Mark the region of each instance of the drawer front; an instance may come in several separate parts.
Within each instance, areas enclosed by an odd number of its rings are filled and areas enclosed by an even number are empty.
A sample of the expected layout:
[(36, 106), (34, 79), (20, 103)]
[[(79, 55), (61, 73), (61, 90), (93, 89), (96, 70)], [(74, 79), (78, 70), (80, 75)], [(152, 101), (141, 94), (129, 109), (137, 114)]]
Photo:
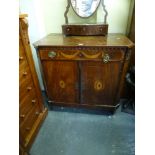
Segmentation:
[(20, 39), (19, 45), (20, 43), (19, 48), (19, 63), (23, 63), (21, 62), (26, 61), (26, 57), (25, 53), (22, 42)]
[(21, 122), (20, 123), (20, 133), (22, 137), (25, 141), (26, 144), (27, 139), (26, 141), (27, 137), (32, 129), (34, 124), (38, 117), (40, 113), (39, 110), (38, 106), (34, 106), (30, 111), (25, 117), (25, 119)]
[[(19, 69), (19, 81), (25, 80), (26, 81), (31, 77), (31, 73), (28, 65), (21, 66), (20, 64)], [(30, 76), (30, 77), (29, 78), (29, 76)]]
[(65, 24), (66, 25), (62, 25), (62, 30), (65, 35), (76, 35), (80, 36), (78, 35), (84, 36), (99, 35), (106, 35), (108, 31), (108, 25), (104, 24), (103, 26), (102, 24), (98, 25), (94, 24), (96, 25), (90, 24), (92, 25), (73, 25), (75, 24), (71, 25)]
[(25, 117), (34, 106), (38, 105), (38, 102), (37, 97), (36, 97), (34, 92), (31, 93), (26, 95), (25, 96), (20, 103), (19, 108), (20, 108), (19, 111), (20, 117), (21, 119), (20, 118), (21, 121), (24, 120)]
[(24, 97), (29, 94), (33, 92), (35, 92), (35, 88), (31, 78), (30, 78), (26, 81), (22, 80), (24, 81), (21, 83), (20, 82), (19, 89), (19, 93), (20, 91), (19, 96), (19, 101), (21, 102)]
[(39, 51), (40, 59), (43, 60), (83, 60), (104, 61), (105, 57), (109, 57), (109, 61), (119, 61), (123, 60), (124, 56), (124, 51), (119, 49), (117, 49), (111, 50), (113, 49), (105, 50), (73, 50), (57, 50), (47, 49), (45, 50), (41, 50)]

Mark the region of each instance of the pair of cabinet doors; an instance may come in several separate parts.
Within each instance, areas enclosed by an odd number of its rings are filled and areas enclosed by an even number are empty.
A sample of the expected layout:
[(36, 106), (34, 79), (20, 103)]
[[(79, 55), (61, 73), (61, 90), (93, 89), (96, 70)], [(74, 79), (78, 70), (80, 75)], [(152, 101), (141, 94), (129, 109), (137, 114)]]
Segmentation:
[(44, 80), (45, 85), (48, 97), (51, 102), (55, 104), (79, 105), (104, 106), (114, 106), (117, 104), (116, 101), (118, 94), (121, 76), (121, 69), (122, 69), (124, 53), (121, 51), (119, 59), (112, 59), (112, 56), (108, 63), (105, 63), (100, 59), (96, 61), (95, 60), (83, 61), (69, 60), (71, 61), (63, 60), (41, 60), (42, 69)]

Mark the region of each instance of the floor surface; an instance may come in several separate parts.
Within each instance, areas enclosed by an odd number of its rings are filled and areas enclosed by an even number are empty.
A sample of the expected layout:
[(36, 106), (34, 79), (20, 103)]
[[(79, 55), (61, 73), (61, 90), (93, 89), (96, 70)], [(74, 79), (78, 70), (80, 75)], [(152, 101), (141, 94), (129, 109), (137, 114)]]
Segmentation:
[(30, 155), (135, 155), (135, 139), (134, 137), (135, 133), (135, 119), (134, 115), (122, 112), (119, 108), (114, 115), (109, 115), (86, 113), (80, 113), (73, 111), (64, 111), (63, 109), (59, 110), (49, 111), (47, 117), (44, 122), (30, 151)]

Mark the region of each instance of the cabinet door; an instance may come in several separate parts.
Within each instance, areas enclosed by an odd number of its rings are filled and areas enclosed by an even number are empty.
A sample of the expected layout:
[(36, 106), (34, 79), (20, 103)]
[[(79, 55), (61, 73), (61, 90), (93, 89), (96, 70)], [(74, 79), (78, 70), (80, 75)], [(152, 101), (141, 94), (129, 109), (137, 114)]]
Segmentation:
[(81, 103), (84, 104), (102, 105), (109, 106), (114, 105), (114, 101), (117, 94), (117, 91), (119, 79), (119, 75), (122, 63), (118, 62), (110, 62), (106, 63), (100, 62), (81, 62)]
[(77, 103), (79, 102), (78, 83), (78, 67), (76, 62), (70, 61), (42, 61), (43, 70), (44, 74), (46, 89), (48, 96), (51, 101), (55, 103), (59, 103), (72, 104)]

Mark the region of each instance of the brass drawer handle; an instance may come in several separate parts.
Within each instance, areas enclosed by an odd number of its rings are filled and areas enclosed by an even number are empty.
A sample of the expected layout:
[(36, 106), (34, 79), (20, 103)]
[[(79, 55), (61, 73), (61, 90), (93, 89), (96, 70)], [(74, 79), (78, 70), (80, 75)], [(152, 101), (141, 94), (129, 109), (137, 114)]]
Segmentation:
[(52, 51), (48, 53), (48, 55), (51, 59), (52, 58), (56, 57), (56, 52)]
[(105, 54), (103, 57), (103, 61), (104, 63), (108, 63), (110, 59), (110, 58), (109, 54)]

